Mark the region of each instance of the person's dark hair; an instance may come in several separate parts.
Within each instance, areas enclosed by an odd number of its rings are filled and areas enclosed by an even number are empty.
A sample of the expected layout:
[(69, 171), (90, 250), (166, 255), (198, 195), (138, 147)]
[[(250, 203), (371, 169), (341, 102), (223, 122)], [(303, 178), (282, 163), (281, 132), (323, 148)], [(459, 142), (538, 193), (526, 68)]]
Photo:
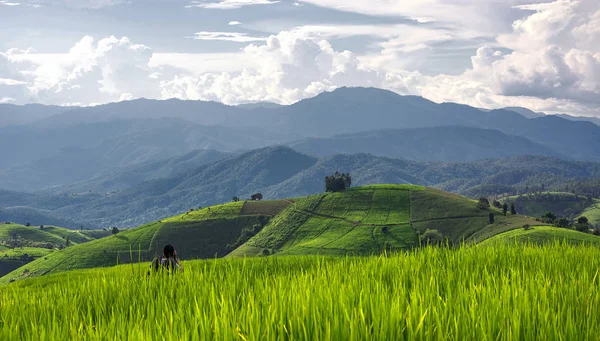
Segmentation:
[(164, 247), (163, 252), (164, 256), (168, 258), (174, 257), (174, 250), (175, 250), (173, 246), (169, 244), (168, 244)]

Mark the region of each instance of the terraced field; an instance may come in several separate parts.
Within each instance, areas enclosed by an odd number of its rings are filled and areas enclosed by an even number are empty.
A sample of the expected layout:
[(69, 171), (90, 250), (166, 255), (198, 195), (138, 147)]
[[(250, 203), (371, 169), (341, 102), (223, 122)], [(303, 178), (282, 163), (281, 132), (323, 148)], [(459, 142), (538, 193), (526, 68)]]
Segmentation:
[[(298, 200), (280, 214), (258, 234), (244, 245), (232, 252), (229, 256), (251, 256), (265, 254), (316, 254), (339, 255), (370, 254), (379, 253), (385, 250), (405, 250), (420, 246), (419, 235), (428, 230), (434, 229), (453, 242), (460, 242), (464, 240), (477, 240), (521, 226), (525, 223), (536, 224), (529, 219), (519, 216), (502, 216), (501, 212), (493, 209), (485, 210), (478, 209), (475, 202), (464, 197), (433, 189), (410, 185), (374, 185), (349, 189), (343, 192), (323, 194)], [(490, 210), (498, 216), (494, 224), (489, 224), (489, 214)]]
[(481, 245), (514, 244), (518, 243), (535, 244), (549, 244), (557, 242), (561, 243), (578, 244), (588, 244), (600, 246), (600, 237), (568, 229), (546, 226), (534, 226), (530, 230), (518, 229), (514, 230), (494, 236), (482, 242)]
[[(29, 264), (27, 276), (35, 276), (67, 270), (113, 265), (130, 262), (149, 261), (158, 254), (166, 243), (174, 245), (182, 259), (249, 256), (322, 254), (327, 255), (362, 255), (379, 254), (385, 251), (408, 250), (421, 246), (421, 236), (429, 230), (436, 230), (451, 243), (476, 242), (527, 224), (536, 225), (535, 221), (519, 215), (503, 215), (498, 209), (477, 209), (475, 201), (435, 189), (409, 185), (373, 185), (353, 188), (337, 193), (326, 193), (299, 198), (257, 202), (249, 201), (228, 203), (190, 211), (136, 228), (124, 231), (117, 235), (75, 246), (48, 255)], [(0, 279), (0, 283), (13, 279), (26, 277), (22, 268)], [(489, 212), (495, 213), (495, 222), (490, 225)]]
[[(85, 243), (96, 239), (91, 235), (104, 236), (111, 233), (107, 231), (86, 231), (70, 230), (65, 228), (45, 225), (43, 229), (38, 226), (27, 226), (16, 224), (0, 224), (0, 242), (6, 245), (0, 245), (0, 276), (3, 276), (12, 271), (31, 262), (34, 259), (45, 257), (56, 250), (56, 248), (64, 246), (68, 238), (71, 245), (75, 245)], [(15, 248), (15, 245), (21, 245)]]
[[(227, 203), (188, 212), (135, 228), (122, 231), (116, 235), (70, 247), (27, 264), (27, 276), (38, 276), (68, 270), (117, 265), (123, 263), (149, 261), (162, 251), (163, 246), (168, 243), (175, 245), (182, 259), (192, 259), (221, 257), (232, 251), (226, 247), (235, 242), (244, 227), (267, 223), (270, 217), (290, 204), (279, 200), (277, 201), (243, 202)], [(21, 278), (25, 275), (21, 268), (0, 279), (0, 284), (14, 278)]]

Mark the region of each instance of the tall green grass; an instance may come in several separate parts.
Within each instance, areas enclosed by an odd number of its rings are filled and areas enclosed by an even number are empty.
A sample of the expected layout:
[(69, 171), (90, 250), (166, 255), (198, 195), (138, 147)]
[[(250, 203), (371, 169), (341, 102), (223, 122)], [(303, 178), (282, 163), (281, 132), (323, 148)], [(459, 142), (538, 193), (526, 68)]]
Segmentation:
[(600, 249), (589, 246), (577, 246), (556, 243), (543, 246), (501, 245), (492, 247), (480, 246), (459, 249), (427, 248), (386, 256), (333, 258), (321, 257), (270, 257), (184, 262), (185, 273), (174, 276), (155, 275), (146, 278), (146, 267), (139, 264), (63, 273), (17, 282), (0, 288), (0, 340), (61, 340), (70, 339), (151, 340), (416, 340), (595, 340), (600, 334), (600, 294), (599, 289)]

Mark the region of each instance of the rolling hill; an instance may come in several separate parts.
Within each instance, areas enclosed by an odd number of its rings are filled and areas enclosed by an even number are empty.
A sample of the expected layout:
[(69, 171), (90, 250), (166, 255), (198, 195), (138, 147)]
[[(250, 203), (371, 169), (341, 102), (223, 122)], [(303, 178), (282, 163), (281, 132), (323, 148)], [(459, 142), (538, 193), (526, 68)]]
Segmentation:
[[(116, 235), (87, 243), (70, 247), (28, 264), (26, 273), (19, 269), (2, 278), (1, 282), (24, 276), (37, 276), (65, 270), (114, 265), (125, 262), (148, 261), (159, 252), (164, 244), (170, 243), (174, 245), (182, 259), (211, 258), (224, 256), (314, 254), (343, 255), (355, 255), (380, 253), (384, 250), (406, 250), (420, 246), (419, 236), (430, 230), (437, 230), (443, 238), (453, 243), (482, 240), (496, 234), (520, 227), (525, 223), (536, 224), (523, 216), (503, 216), (499, 211), (492, 208), (488, 210), (477, 209), (475, 201), (453, 194), (429, 188), (411, 185), (374, 185), (352, 188), (343, 192), (318, 194), (306, 197), (269, 201), (240, 201), (198, 209), (122, 232)], [(493, 212), (497, 215), (494, 224), (489, 224), (489, 212)]]
[(110, 232), (102, 230), (95, 230), (75, 231), (64, 228), (53, 226), (25, 226), (17, 224), (8, 223), (0, 223), (0, 276), (3, 276), (17, 268), (25, 265), (35, 259), (46, 256), (55, 251), (55, 249), (64, 247), (68, 236), (70, 244), (75, 245), (84, 243), (96, 239), (108, 236)]
[(518, 243), (539, 244), (545, 244), (558, 242), (562, 243), (577, 244), (590, 244), (600, 246), (600, 237), (573, 230), (548, 226), (535, 226), (528, 230), (520, 229), (512, 230), (492, 237), (482, 242), (481, 245), (492, 245)]
[(544, 193), (527, 194), (516, 196), (511, 196), (501, 201), (509, 201), (513, 202), (518, 213), (534, 217), (540, 217), (546, 213), (551, 212), (561, 217), (574, 218), (579, 215), (585, 210), (596, 203), (596, 200), (587, 197), (575, 195), (571, 193), (557, 192), (542, 192)]

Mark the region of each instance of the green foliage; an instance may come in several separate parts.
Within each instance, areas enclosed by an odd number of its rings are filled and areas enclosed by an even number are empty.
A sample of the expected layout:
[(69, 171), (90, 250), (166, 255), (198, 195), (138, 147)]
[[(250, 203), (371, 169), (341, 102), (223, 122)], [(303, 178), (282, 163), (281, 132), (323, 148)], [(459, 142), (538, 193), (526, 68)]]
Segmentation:
[(477, 208), (481, 209), (485, 209), (490, 208), (490, 204), (488, 199), (483, 197), (481, 198), (480, 198), (477, 204)]
[(255, 201), (259, 201), (263, 199), (263, 195), (260, 193), (256, 193), (251, 195), (251, 200)]
[(506, 216), (508, 209), (508, 204), (505, 202), (502, 206), (502, 211), (504, 216)]
[(513, 215), (517, 214), (517, 212), (515, 208), (514, 202), (512, 202), (510, 207), (511, 209), (511, 214)]
[(111, 228), (111, 232), (114, 236), (115, 235), (119, 233), (119, 229), (117, 227), (113, 227)]
[(495, 220), (495, 216), (493, 212), (489, 212), (488, 218), (489, 216), (489, 222), (490, 224), (494, 224)]
[(350, 187), (352, 182), (350, 173), (340, 173), (336, 171), (333, 175), (325, 177), (325, 192), (337, 192), (342, 191)]
[[(213, 260), (184, 262), (185, 272), (168, 278), (160, 275), (146, 277), (147, 264), (122, 266), (64, 273), (12, 283), (1, 290), (0, 307), (9, 314), (1, 314), (0, 340), (102, 340), (106, 339), (149, 340), (281, 340), (283, 335), (291, 340), (509, 340), (591, 340), (600, 334), (600, 294), (595, 283), (600, 262), (600, 247), (553, 243), (541, 246), (505, 244), (455, 249), (426, 247), (418, 252), (392, 254), (388, 257), (287, 257)], [(523, 317), (519, 323), (508, 323), (517, 316)]]

